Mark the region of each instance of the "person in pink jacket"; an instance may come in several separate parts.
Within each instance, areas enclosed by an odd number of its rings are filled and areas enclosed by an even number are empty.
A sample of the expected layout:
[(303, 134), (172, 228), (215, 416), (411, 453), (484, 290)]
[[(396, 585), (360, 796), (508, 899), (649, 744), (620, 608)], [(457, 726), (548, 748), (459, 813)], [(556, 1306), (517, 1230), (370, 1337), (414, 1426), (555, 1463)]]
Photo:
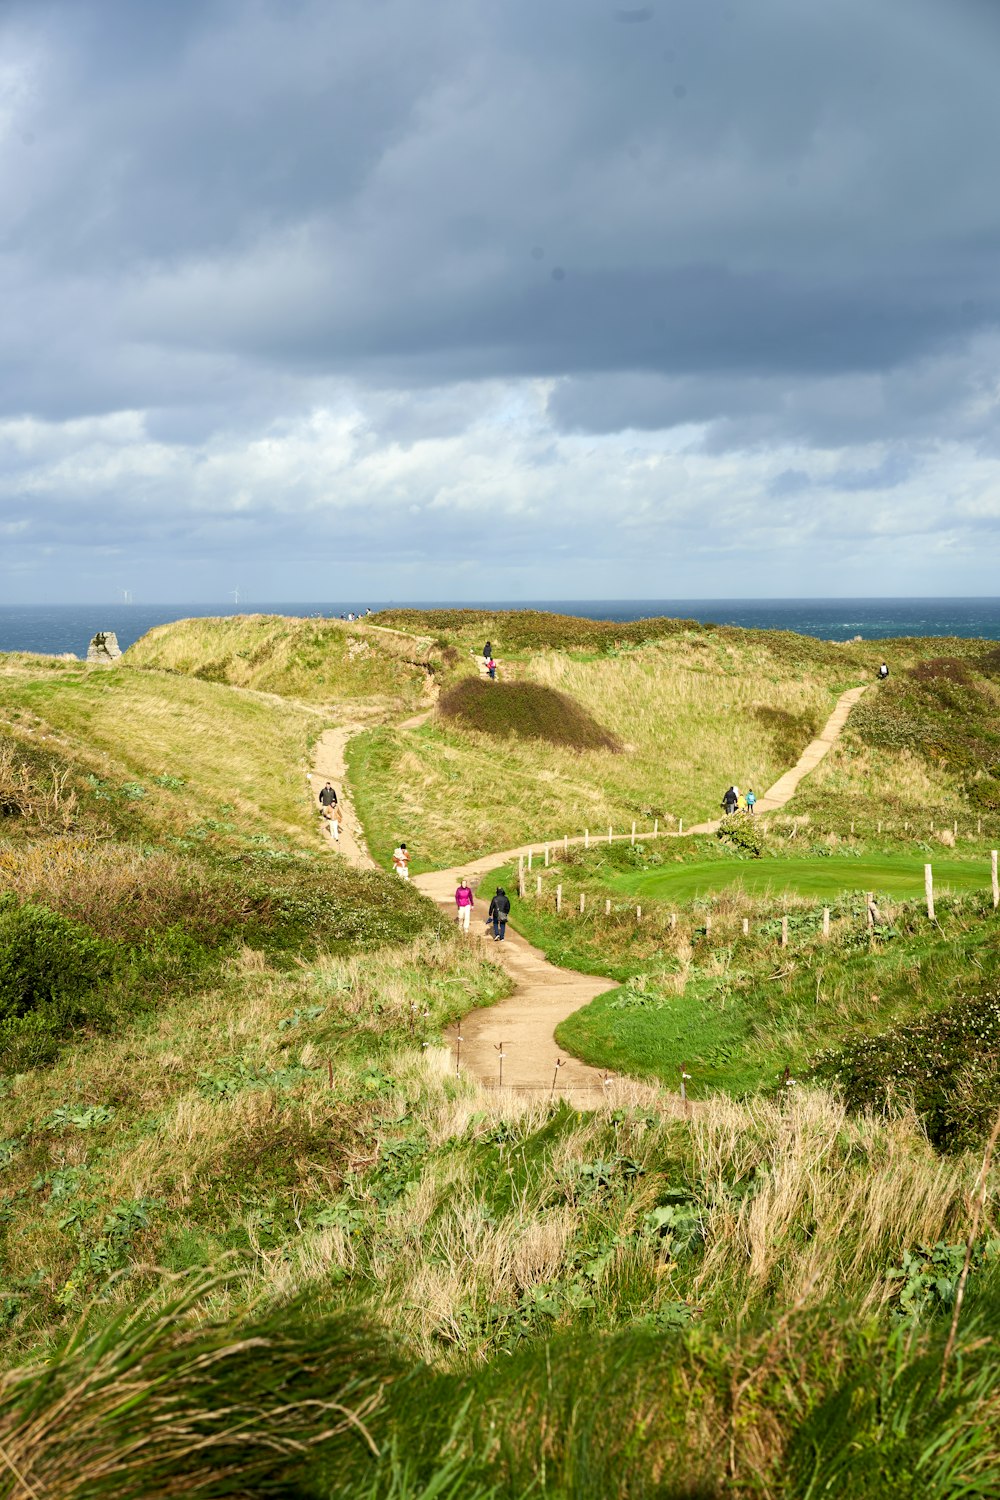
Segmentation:
[(469, 931), (471, 913), (474, 903), (473, 893), (465, 877), (463, 877), (455, 893), (455, 899), (457, 910), (457, 921), (459, 925), (465, 932)]

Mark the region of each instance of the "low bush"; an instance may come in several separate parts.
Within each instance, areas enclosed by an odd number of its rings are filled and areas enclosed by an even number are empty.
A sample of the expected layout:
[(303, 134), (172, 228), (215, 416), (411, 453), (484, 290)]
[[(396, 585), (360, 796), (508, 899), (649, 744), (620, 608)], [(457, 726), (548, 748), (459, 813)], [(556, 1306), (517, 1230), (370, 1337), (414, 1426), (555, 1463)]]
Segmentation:
[(718, 840), (734, 849), (748, 854), (755, 858), (760, 858), (763, 853), (765, 845), (765, 837), (762, 825), (755, 815), (740, 811), (722, 818), (717, 835)]
[(57, 1011), (66, 1017), (81, 1013), (88, 994), (110, 975), (110, 950), (83, 927), (33, 903), (21, 903), (9, 894), (0, 897), (0, 1024), (34, 1012)]
[(464, 728), (501, 738), (535, 739), (580, 751), (605, 750), (617, 753), (623, 748), (616, 736), (597, 722), (581, 705), (568, 695), (551, 688), (527, 681), (490, 682), (480, 678), (465, 678), (440, 697), (439, 709), (442, 716), (459, 724)]
[(941, 1150), (956, 1151), (979, 1145), (1000, 1109), (1000, 994), (992, 993), (980, 997), (961, 997), (924, 1021), (872, 1035), (858, 1035), (840, 1048), (817, 1057), (813, 1076), (839, 1084), (851, 1109), (888, 1113), (894, 1109), (913, 1107), (923, 1118), (930, 1140)]

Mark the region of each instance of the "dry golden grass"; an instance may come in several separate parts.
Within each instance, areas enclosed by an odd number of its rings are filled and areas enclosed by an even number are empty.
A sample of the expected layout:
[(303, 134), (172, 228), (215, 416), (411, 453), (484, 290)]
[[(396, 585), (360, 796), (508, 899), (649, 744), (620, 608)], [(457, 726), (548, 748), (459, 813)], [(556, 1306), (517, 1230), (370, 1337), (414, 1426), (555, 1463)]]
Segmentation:
[(358, 700), (370, 700), (400, 708), (416, 705), (424, 691), (428, 672), (430, 640), (360, 622), (352, 623), (331, 619), (248, 615), (178, 621), (155, 628), (127, 650), (122, 667), (164, 670), (316, 704), (356, 704)]

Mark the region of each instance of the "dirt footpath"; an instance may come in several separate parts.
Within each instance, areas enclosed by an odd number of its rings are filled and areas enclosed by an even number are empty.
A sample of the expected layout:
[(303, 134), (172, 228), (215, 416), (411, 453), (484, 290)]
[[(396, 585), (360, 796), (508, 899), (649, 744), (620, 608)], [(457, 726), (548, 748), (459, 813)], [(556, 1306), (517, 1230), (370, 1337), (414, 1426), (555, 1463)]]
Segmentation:
[[(365, 845), (363, 832), (346, 785), (346, 768), (345, 751), (348, 740), (363, 729), (359, 724), (325, 730), (315, 745), (313, 770), (307, 774), (317, 815), (318, 830), (325, 843), (356, 867), (366, 869), (377, 868)], [(339, 842), (334, 842), (322, 824), (319, 813), (318, 794), (327, 779), (332, 783), (337, 793), (343, 820)]]

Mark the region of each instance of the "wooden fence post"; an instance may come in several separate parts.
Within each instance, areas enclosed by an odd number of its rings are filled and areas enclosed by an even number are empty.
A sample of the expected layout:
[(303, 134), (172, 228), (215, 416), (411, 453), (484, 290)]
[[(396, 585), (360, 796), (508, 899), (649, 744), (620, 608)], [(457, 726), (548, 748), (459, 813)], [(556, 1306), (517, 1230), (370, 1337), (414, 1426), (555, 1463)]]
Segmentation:
[(996, 849), (991, 852), (991, 881), (993, 906), (995, 910), (1000, 904), (1000, 885), (998, 885), (998, 853)]
[(880, 819), (877, 824), (877, 832), (880, 836), (882, 832), (882, 822)]
[(556, 909), (557, 913), (561, 912), (562, 898), (562, 884), (557, 884), (556, 893)]
[(579, 908), (580, 914), (584, 914), (585, 908), (585, 895), (582, 891), (579, 898)]
[(656, 837), (658, 836), (658, 817), (654, 821), (654, 832), (653, 836)]
[(749, 918), (744, 917), (742, 921), (742, 931), (744, 936), (749, 936)]
[(536, 878), (536, 896), (540, 898), (542, 893), (542, 878), (540, 874)]
[(584, 834), (584, 842), (585, 850), (589, 850), (589, 829), (585, 829)]
[(605, 904), (605, 915), (609, 916), (611, 912), (611, 902), (610, 898), (607, 898)]
[(867, 925), (870, 939), (874, 937), (875, 922), (874, 911), (874, 892), (869, 891), (866, 894)]
[(524, 859), (523, 855), (518, 858), (518, 892), (519, 898), (523, 899), (525, 895), (525, 874)]
[(612, 842), (613, 833), (611, 825), (609, 825), (608, 830), (608, 840), (609, 846)]
[(787, 948), (788, 944), (788, 919), (787, 915), (783, 915), (781, 919), (781, 944), (782, 948)]
[(677, 919), (676, 913), (671, 912), (669, 920), (669, 924), (672, 932), (676, 929)]
[(642, 910), (641, 906), (637, 906), (636, 911), (636, 917), (637, 923), (641, 921), (642, 917)]
[(635, 844), (636, 824), (633, 819), (631, 826), (631, 833), (630, 842), (633, 846)]
[(977, 836), (981, 836), (982, 832), (982, 819), (980, 816), (977, 820)]
[(683, 835), (683, 818), (678, 819), (678, 829), (679, 835)]
[(532, 869), (533, 850), (529, 848), (527, 859), (527, 868), (530, 873)]
[(924, 868), (925, 886), (925, 894), (928, 920), (935, 921), (932, 866), (931, 864), (925, 864)]
[(855, 823), (853, 819), (850, 824), (850, 834), (853, 836), (855, 832)]
[(546, 841), (544, 848), (544, 864), (547, 869), (549, 865), (549, 846)]
[(711, 914), (706, 914), (705, 923), (705, 932), (706, 938), (710, 936), (711, 930)]
[(564, 854), (568, 853), (568, 849), (569, 845), (568, 835), (564, 835)]
[(830, 935), (830, 908), (824, 906), (822, 920), (822, 935), (825, 941)]

